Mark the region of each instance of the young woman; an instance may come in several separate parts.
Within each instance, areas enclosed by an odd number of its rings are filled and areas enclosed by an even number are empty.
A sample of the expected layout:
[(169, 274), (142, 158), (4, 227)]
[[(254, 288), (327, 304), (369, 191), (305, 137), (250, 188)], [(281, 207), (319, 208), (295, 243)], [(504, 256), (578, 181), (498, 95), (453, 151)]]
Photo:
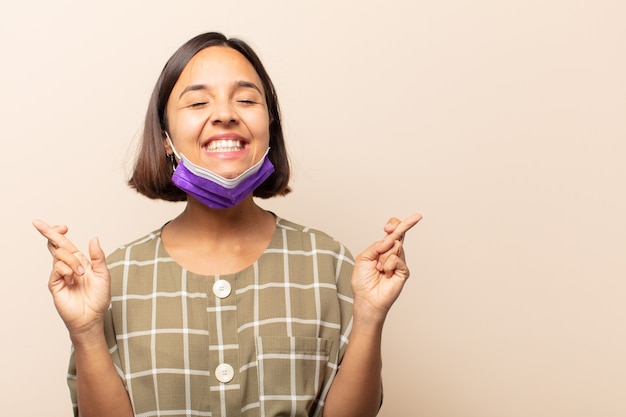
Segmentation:
[(267, 198), (288, 193), (289, 170), (276, 95), (271, 81), (255, 52), (244, 42), (208, 32), (189, 40), (167, 62), (152, 94), (146, 118), (142, 144), (129, 185), (150, 198), (187, 202), (182, 213), (159, 229), (113, 252), (106, 260), (97, 240), (90, 241), (88, 258), (66, 238), (67, 226), (50, 226), (38, 219), (33, 225), (46, 237), (54, 260), (49, 285), (56, 307), (69, 331), (73, 349), (68, 380), (76, 415), (89, 416), (376, 416), (381, 403), (381, 335), (385, 317), (409, 275), (402, 250), (403, 235), (421, 219), (417, 214), (401, 222), (393, 217), (384, 228), (386, 235), (354, 260), (344, 246), (322, 232), (297, 225), (259, 207), (252, 197)]

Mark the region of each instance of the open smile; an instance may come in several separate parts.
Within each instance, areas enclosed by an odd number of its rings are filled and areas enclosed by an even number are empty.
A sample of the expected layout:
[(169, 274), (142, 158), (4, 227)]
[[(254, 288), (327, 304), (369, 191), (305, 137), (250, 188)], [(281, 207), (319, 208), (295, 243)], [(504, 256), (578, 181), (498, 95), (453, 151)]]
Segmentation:
[(209, 152), (234, 152), (242, 150), (245, 148), (246, 142), (241, 140), (229, 139), (220, 139), (211, 141), (203, 146), (203, 149)]

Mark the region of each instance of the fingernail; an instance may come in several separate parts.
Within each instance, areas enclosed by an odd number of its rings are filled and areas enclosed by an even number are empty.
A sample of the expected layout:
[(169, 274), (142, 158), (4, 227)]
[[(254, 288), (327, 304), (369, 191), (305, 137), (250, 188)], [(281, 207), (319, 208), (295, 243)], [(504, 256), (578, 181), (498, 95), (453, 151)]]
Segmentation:
[(83, 267), (82, 266), (78, 266), (77, 270), (79, 275), (83, 275), (85, 271)]

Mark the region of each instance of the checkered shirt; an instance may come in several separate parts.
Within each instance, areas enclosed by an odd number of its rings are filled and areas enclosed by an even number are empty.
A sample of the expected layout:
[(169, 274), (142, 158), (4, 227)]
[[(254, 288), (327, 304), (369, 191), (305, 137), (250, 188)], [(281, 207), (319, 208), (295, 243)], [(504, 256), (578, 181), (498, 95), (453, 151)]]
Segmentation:
[[(352, 323), (352, 293), (350, 283), (354, 260), (345, 247), (324, 233), (277, 218), (277, 227), (271, 242), (260, 258), (243, 271), (230, 275), (208, 276), (191, 273), (176, 263), (164, 249), (159, 230), (117, 250), (106, 259), (112, 276), (112, 302), (106, 317), (105, 331), (114, 363), (128, 391), (136, 416), (197, 416), (228, 417), (321, 416), (326, 396), (345, 352)], [(77, 416), (75, 363), (72, 355), (68, 378), (75, 414)]]

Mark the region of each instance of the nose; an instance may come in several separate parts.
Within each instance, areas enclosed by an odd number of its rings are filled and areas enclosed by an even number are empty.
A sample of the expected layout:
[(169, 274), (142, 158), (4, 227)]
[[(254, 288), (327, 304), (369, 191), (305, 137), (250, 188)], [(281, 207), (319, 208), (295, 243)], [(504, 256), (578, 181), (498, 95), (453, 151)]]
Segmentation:
[(231, 100), (227, 99), (218, 99), (220, 100), (215, 100), (210, 118), (211, 124), (224, 124), (226, 125), (239, 122), (239, 118)]

